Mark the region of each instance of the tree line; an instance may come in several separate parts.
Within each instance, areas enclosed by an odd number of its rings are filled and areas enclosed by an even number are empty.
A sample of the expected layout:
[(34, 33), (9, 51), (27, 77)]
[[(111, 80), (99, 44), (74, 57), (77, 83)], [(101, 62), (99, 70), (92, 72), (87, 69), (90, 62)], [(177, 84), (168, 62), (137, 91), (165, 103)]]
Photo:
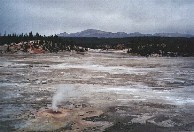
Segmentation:
[[(158, 54), (162, 56), (194, 56), (194, 37), (189, 38), (181, 37), (156, 37), (152, 36), (140, 37), (115, 38), (89, 38), (79, 37), (75, 38), (71, 37), (70, 38), (58, 37), (57, 35), (49, 36), (42, 36), (38, 33), (35, 34), (35, 35), (31, 32), (27, 34), (22, 34), (18, 35), (14, 34), (10, 34), (2, 36), (0, 36), (0, 45), (6, 44), (17, 43), (24, 41), (36, 40), (40, 40), (43, 44), (43, 41), (50, 49), (51, 50), (62, 49), (66, 47), (67, 45), (71, 47), (72, 48), (75, 46), (80, 46), (85, 48), (100, 49), (117, 49), (122, 47), (123, 48), (128, 49), (128, 53), (136, 54), (144, 56), (148, 56), (152, 54)], [(49, 44), (53, 46), (48, 46)]]

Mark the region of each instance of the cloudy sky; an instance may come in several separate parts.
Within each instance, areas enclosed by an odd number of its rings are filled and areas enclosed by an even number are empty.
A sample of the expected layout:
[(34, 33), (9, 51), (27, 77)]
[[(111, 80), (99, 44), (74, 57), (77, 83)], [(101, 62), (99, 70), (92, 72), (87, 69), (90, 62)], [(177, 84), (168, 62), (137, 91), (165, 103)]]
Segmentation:
[(36, 32), (47, 35), (55, 34), (63, 32), (67, 32), (69, 33), (76, 32), (87, 29), (97, 29), (106, 31), (117, 32), (125, 32), (129, 33), (134, 32), (148, 33), (165, 32), (172, 32), (187, 33), (194, 34), (194, 0), (0, 0), (0, 31), (2, 35), (6, 30), (6, 33), (27, 33), (31, 31)]

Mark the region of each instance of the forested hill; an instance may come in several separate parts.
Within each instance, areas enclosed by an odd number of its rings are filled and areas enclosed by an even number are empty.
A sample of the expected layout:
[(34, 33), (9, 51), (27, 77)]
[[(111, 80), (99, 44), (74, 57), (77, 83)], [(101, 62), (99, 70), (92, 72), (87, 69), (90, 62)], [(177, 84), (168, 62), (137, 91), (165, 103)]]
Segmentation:
[[(179, 37), (152, 37), (154, 36), (146, 37), (139, 37), (117, 38), (86, 38), (82, 37), (76, 38), (70, 37), (63, 38), (65, 37), (58, 37), (57, 35), (48, 37), (39, 35), (38, 32), (35, 36), (31, 33), (28, 34), (30, 35), (15, 35), (1, 36), (0, 39), (0, 45), (4, 45), (6, 44), (8, 45), (26, 42), (33, 40), (33, 41), (38, 40), (38, 44), (37, 42), (36, 45), (42, 45), (43, 49), (45, 47), (51, 52), (53, 51), (57, 52), (58, 51), (67, 49), (67, 46), (72, 47), (78, 46), (86, 48), (101, 49), (128, 49), (128, 53), (138, 54), (144, 56), (148, 56), (152, 54), (158, 54), (162, 56), (194, 56), (194, 37), (189, 38)], [(54, 49), (56, 50), (51, 50)]]
[(84, 47), (104, 49), (113, 49), (126, 48), (131, 50), (128, 52), (139, 54), (143, 56), (146, 56), (152, 54), (160, 54), (163, 56), (169, 55), (170, 56), (194, 56), (194, 37), (190, 38), (178, 37), (130, 37), (126, 38), (63, 38), (63, 39), (71, 41), (79, 45)]

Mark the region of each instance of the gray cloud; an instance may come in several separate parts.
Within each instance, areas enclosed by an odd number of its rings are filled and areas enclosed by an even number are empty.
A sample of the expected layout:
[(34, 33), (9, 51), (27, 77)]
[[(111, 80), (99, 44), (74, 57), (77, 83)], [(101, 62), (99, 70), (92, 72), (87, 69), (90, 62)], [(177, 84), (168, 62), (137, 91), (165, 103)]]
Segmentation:
[(0, 0), (0, 20), (0, 32), (3, 34), (5, 30), (8, 33), (12, 33), (14, 32), (19, 33), (32, 31), (47, 35), (64, 32), (75, 32), (90, 28), (93, 28), (107, 31), (118, 32), (116, 31), (133, 32), (151, 33), (160, 32), (172, 32), (189, 33), (194, 34), (194, 14), (193, 16), (194, 8), (194, 0), (126, 0), (120, 0), (122, 1), (114, 0)]

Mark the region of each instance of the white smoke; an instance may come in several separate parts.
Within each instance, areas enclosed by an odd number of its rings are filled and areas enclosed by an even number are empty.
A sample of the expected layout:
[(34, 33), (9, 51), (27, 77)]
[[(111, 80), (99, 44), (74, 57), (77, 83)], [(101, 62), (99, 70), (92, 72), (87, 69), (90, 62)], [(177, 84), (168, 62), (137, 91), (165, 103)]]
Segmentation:
[(69, 94), (71, 90), (72, 92), (73, 87), (69, 85), (67, 85), (63, 86), (65, 85), (58, 87), (57, 91), (56, 92), (53, 97), (52, 104), (52, 110), (57, 112), (58, 110), (58, 105), (59, 105), (64, 101), (65, 101), (66, 98)]

